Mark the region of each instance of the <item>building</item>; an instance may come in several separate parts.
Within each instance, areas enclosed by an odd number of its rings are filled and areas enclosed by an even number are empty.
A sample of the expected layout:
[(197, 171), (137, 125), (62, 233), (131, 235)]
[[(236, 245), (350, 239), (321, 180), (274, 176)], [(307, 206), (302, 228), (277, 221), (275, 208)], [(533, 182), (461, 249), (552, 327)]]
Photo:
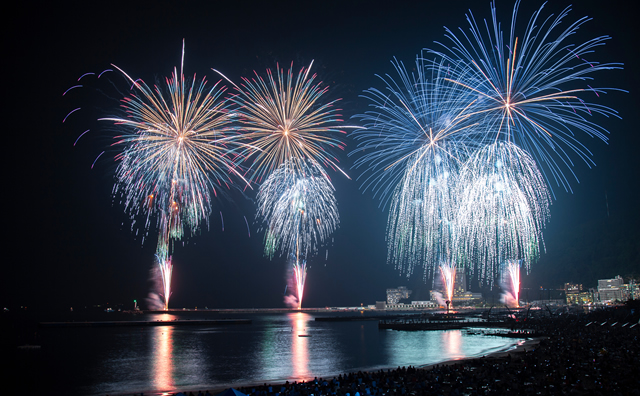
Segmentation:
[(566, 294), (566, 305), (583, 305), (590, 304), (594, 302), (593, 297), (593, 292), (585, 292)]
[(454, 301), (456, 295), (462, 295), (466, 293), (467, 289), (466, 274), (463, 267), (456, 267), (456, 273), (454, 287)]
[(593, 302), (593, 293), (589, 291), (584, 291), (582, 284), (565, 283), (564, 287), (566, 302), (567, 305), (582, 305), (589, 304)]
[(581, 293), (583, 291), (583, 287), (582, 284), (565, 283), (564, 287), (565, 295)]
[(454, 293), (453, 298), (453, 302), (457, 305), (461, 305), (468, 304), (476, 302), (481, 302), (482, 298), (482, 293), (476, 293), (468, 291), (464, 291), (466, 292)]
[(407, 289), (404, 285), (394, 289), (386, 289), (387, 301), (387, 305), (394, 305), (399, 304), (400, 300), (409, 298), (412, 291)]
[(598, 289), (599, 301), (603, 302), (624, 301), (628, 299), (626, 290), (623, 286), (623, 278), (619, 275), (612, 279), (608, 279), (598, 280)]
[(640, 299), (640, 289), (636, 280), (634, 279), (630, 279), (628, 286), (629, 298), (635, 300), (636, 300)]
[(482, 300), (482, 293), (475, 293), (468, 291), (467, 287), (466, 274), (463, 267), (458, 267), (456, 270), (456, 275), (454, 287), (453, 299), (452, 303), (455, 303), (455, 305), (463, 305)]

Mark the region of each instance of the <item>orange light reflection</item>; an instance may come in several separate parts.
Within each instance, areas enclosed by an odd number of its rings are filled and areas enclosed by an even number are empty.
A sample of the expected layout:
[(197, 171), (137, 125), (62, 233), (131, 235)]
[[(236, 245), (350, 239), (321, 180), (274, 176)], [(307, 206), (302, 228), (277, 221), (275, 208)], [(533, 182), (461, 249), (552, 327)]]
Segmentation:
[[(152, 359), (153, 373), (153, 381), (155, 389), (171, 391), (174, 387), (173, 346), (173, 336), (174, 326), (157, 326), (153, 328), (153, 355)], [(159, 320), (172, 320), (174, 316), (166, 314), (161, 316)]]
[(460, 330), (451, 330), (443, 332), (442, 340), (445, 347), (446, 353), (451, 359), (455, 359), (463, 357), (463, 355), (461, 351), (462, 333)]
[(309, 335), (306, 328), (310, 319), (310, 315), (300, 312), (288, 314), (293, 324), (292, 341), (292, 358), (293, 376), (299, 380), (305, 380), (310, 377), (309, 368), (309, 346), (308, 344), (310, 341), (309, 337), (299, 337), (299, 335)]

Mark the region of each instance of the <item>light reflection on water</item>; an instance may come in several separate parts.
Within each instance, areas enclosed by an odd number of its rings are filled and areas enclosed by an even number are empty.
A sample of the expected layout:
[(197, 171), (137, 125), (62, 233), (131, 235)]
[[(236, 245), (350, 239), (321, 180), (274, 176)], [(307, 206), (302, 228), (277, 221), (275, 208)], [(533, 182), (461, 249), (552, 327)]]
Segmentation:
[(336, 338), (336, 333), (328, 330), (326, 326), (318, 325), (313, 316), (300, 312), (268, 317), (264, 323), (265, 329), (257, 336), (260, 340), (256, 357), (258, 364), (251, 376), (265, 380), (299, 381), (312, 378), (320, 373), (326, 373), (333, 372), (335, 365), (341, 362), (339, 354), (335, 349), (341, 342)]
[(452, 359), (458, 359), (464, 356), (461, 351), (462, 336), (462, 332), (459, 330), (452, 331), (443, 332), (442, 337), (442, 344), (446, 347), (447, 355)]
[(307, 322), (312, 319), (310, 315), (301, 312), (287, 314), (294, 325), (292, 330), (292, 362), (293, 376), (299, 378), (305, 378), (310, 375), (309, 368), (309, 345), (310, 337), (301, 337), (301, 335), (306, 336), (310, 336), (307, 331)]
[(388, 361), (392, 367), (409, 365), (416, 366), (422, 366), (442, 362), (476, 356), (482, 356), (502, 350), (506, 347), (517, 343), (513, 340), (508, 340), (504, 338), (478, 335), (469, 335), (460, 330), (436, 331), (418, 331), (406, 332), (386, 330), (391, 333), (386, 342), (386, 348), (389, 354)]
[[(413, 365), (418, 366), (471, 356), (484, 355), (516, 343), (510, 339), (467, 334), (460, 330), (403, 332), (388, 330), (378, 330), (376, 321), (354, 322), (316, 322), (314, 316), (300, 312), (283, 314), (259, 315), (243, 315), (253, 320), (251, 325), (193, 326), (167, 326), (132, 328), (72, 328), (47, 330), (43, 349), (52, 355), (43, 366), (51, 369), (54, 383), (52, 394), (124, 394), (158, 392), (172, 390), (203, 390), (253, 383), (294, 381), (362, 370)], [(148, 317), (149, 320), (161, 320), (186, 319), (178, 315)], [(64, 367), (64, 371), (78, 373), (73, 377), (58, 375), (63, 370), (58, 367)]]
[[(159, 390), (169, 390), (173, 389), (175, 385), (174, 380), (174, 347), (173, 338), (174, 326), (158, 326), (151, 329), (152, 355), (151, 359), (152, 373), (151, 375), (153, 388)], [(153, 320), (170, 321), (177, 319), (176, 315), (166, 314), (154, 315)]]
[(175, 386), (173, 378), (174, 373), (173, 366), (174, 353), (173, 352), (173, 326), (167, 326), (165, 327), (154, 327), (152, 334), (154, 346), (153, 351), (153, 355), (151, 361), (153, 368), (153, 383), (154, 389), (165, 390), (170, 390)]

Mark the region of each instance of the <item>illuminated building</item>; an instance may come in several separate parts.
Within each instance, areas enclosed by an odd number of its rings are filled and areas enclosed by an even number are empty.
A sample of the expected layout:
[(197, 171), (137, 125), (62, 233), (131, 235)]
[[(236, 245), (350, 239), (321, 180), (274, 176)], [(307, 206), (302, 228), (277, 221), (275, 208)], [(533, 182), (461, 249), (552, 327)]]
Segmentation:
[(629, 298), (635, 300), (636, 300), (640, 299), (640, 289), (636, 280), (634, 279), (630, 279), (628, 286)]
[(598, 280), (598, 293), (600, 302), (624, 301), (628, 299), (628, 297), (625, 289), (623, 286), (623, 279), (619, 275), (612, 279), (608, 279)]
[(399, 303), (401, 299), (408, 299), (412, 291), (407, 289), (405, 286), (401, 286), (395, 289), (386, 289), (387, 301), (387, 305), (394, 305)]
[(465, 303), (469, 303), (475, 300), (482, 300), (482, 293), (474, 293), (467, 290), (466, 274), (463, 267), (458, 267), (456, 270), (456, 276), (455, 280), (453, 298), (453, 302), (457, 305), (462, 305)]
[(566, 305), (581, 305), (588, 304), (593, 302), (593, 293), (587, 291), (583, 291), (583, 287), (582, 284), (565, 283), (564, 288), (566, 300)]

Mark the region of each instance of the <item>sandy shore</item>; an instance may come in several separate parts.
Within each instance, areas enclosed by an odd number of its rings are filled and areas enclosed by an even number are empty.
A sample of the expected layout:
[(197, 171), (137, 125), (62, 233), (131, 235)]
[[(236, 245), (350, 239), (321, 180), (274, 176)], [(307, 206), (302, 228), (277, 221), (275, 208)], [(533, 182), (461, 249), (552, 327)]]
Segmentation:
[[(201, 386), (199, 387), (187, 386), (176, 389), (161, 391), (157, 390), (141, 392), (146, 396), (166, 396), (175, 395), (180, 392), (193, 392), (196, 396), (199, 391), (205, 393), (207, 390), (210, 394), (214, 395), (232, 387), (236, 389), (244, 387), (254, 387), (261, 386), (265, 384), (278, 387), (285, 383), (288, 379), (274, 379), (257, 382), (255, 381), (223, 384), (218, 384), (210, 386)], [(446, 365), (461, 364), (478, 360), (492, 358), (496, 359), (506, 357), (510, 354), (517, 354), (524, 353), (529, 350), (539, 343), (542, 338), (521, 339), (516, 345), (499, 351), (494, 352), (485, 356), (455, 359), (427, 365), (416, 366), (417, 368), (427, 370), (436, 366)], [(335, 373), (322, 377), (325, 379), (330, 379), (344, 373)], [(376, 368), (375, 371), (384, 370), (394, 370), (398, 367), (387, 367), (383, 368)], [(310, 376), (306, 378), (300, 378), (297, 382), (313, 380), (315, 376)], [(121, 394), (111, 394), (114, 396), (122, 396), (134, 394), (131, 392)], [(135, 395), (140, 394), (140, 392), (136, 392)]]

